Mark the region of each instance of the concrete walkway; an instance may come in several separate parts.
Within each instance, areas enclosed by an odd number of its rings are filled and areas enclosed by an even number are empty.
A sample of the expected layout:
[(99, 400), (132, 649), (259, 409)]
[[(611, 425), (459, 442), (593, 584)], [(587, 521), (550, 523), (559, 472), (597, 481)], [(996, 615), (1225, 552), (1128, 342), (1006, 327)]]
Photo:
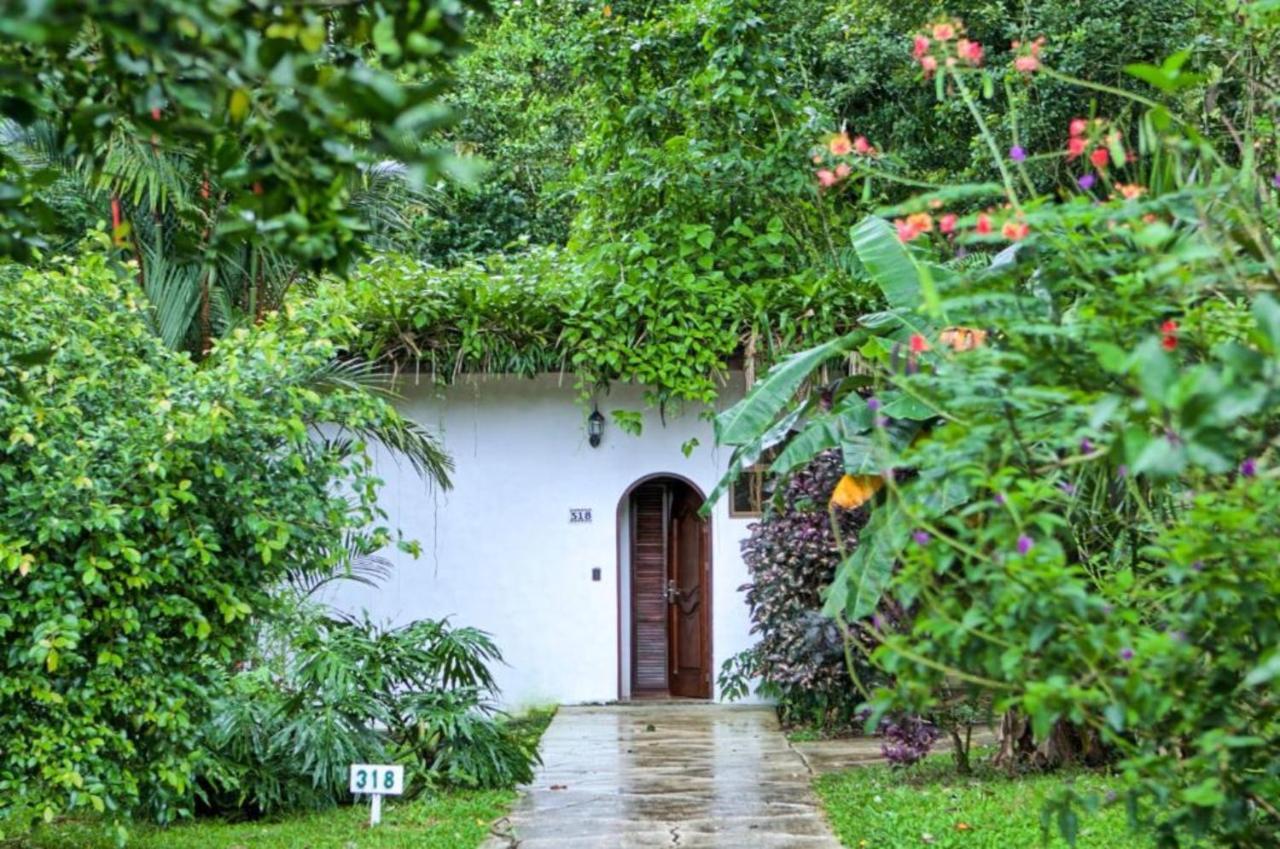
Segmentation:
[(542, 740), (543, 765), (507, 820), (498, 822), (485, 849), (644, 849), (651, 847), (762, 849), (840, 849), (811, 793), (809, 768), (780, 732), (774, 710), (694, 703), (561, 708)]

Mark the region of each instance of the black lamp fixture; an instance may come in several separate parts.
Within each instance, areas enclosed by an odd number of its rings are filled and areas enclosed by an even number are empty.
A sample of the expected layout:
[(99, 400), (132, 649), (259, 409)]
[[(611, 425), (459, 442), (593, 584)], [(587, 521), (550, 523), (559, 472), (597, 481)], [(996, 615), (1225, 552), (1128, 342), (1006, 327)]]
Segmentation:
[(593, 404), (593, 411), (587, 419), (587, 427), (590, 445), (594, 448), (599, 446), (601, 442), (604, 428), (605, 420), (604, 416), (600, 413), (597, 406)]

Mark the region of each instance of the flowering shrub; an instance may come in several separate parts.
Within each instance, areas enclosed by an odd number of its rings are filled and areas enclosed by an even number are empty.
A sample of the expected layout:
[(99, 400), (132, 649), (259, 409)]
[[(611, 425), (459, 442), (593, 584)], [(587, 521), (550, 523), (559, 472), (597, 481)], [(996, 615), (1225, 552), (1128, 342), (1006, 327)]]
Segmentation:
[[(938, 186), (855, 227), (850, 237), (864, 271), (878, 282), (891, 309), (861, 318), (862, 329), (795, 358), (796, 367), (777, 371), (721, 420), (721, 442), (746, 446), (779, 415), (799, 415), (802, 421), (782, 452), (793, 463), (810, 451), (839, 447), (848, 473), (879, 473), (886, 481), (854, 553), (839, 566), (824, 608), (838, 622), (856, 620), (891, 598), (907, 611), (902, 629), (873, 628), (871, 643), (850, 629), (849, 643), (892, 680), (876, 691), (855, 680), (877, 713), (931, 711), (957, 690), (994, 699), (1017, 747), (1029, 747), (1041, 761), (1109, 759), (1125, 777), (1132, 820), (1153, 832), (1159, 845), (1274, 846), (1280, 826), (1280, 489), (1275, 485), (1280, 407), (1280, 249), (1272, 161), (1277, 141), (1270, 118), (1228, 132), (1229, 146), (1211, 144), (1215, 129), (1179, 112), (1205, 81), (1179, 57), (1130, 69), (1155, 90), (1131, 97), (1130, 119), (1083, 115), (1063, 124), (1058, 149), (1028, 150), (1016, 135), (988, 124), (979, 105), (990, 71), (940, 60), (932, 71), (938, 95), (971, 115), (980, 145), (998, 162), (999, 184)], [(850, 386), (821, 387), (836, 399), (829, 413), (807, 400), (797, 414), (787, 399), (821, 365), (854, 349), (874, 364), (874, 407)], [(1091, 88), (1053, 68), (1054, 42), (1020, 45), (1006, 73)], [(1040, 156), (1059, 160), (1065, 177), (1055, 194), (1041, 194), (1021, 169)], [(1049, 811), (1068, 841), (1076, 837), (1078, 805), (1108, 803), (1080, 798), (1067, 788)], [(1232, 81), (1264, 112), (1277, 102), (1273, 76)], [(986, 329), (984, 342), (960, 348), (941, 341), (956, 326)], [(862, 161), (849, 158), (849, 182), (890, 178)], [(1258, 8), (1255, 21), (1276, 33), (1280, 20)], [(936, 225), (943, 213), (958, 216), (949, 234)], [(907, 38), (904, 54), (919, 53), (919, 38)]]
[(786, 482), (767, 515), (751, 527), (750, 537), (742, 543), (743, 556), (752, 580), (741, 588), (751, 609), (752, 631), (760, 639), (752, 649), (732, 661), (726, 672), (759, 678), (759, 691), (777, 700), (784, 721), (836, 727), (849, 725), (858, 699), (850, 687), (841, 636), (835, 623), (821, 614), (821, 591), (829, 584), (841, 557), (840, 545), (833, 532), (830, 516), (835, 514), (844, 545), (856, 545), (858, 531), (865, 520), (865, 511), (839, 509), (828, 512), (828, 499), (843, 477), (839, 457), (830, 454), (818, 457)]

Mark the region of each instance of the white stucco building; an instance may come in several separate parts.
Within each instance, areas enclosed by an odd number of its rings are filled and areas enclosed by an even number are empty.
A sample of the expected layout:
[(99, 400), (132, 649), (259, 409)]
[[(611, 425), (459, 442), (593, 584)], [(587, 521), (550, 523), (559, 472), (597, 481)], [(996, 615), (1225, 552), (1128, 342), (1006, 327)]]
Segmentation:
[[(378, 589), (346, 584), (340, 604), (400, 623), (423, 617), (444, 617), (491, 632), (508, 663), (495, 671), (507, 706), (555, 702), (565, 704), (663, 696), (716, 698), (716, 677), (723, 660), (751, 645), (748, 609), (738, 588), (748, 580), (739, 547), (753, 519), (746, 490), (720, 500), (705, 520), (696, 511), (728, 466), (729, 450), (716, 448), (707, 411), (689, 408), (662, 421), (656, 409), (646, 409), (639, 387), (616, 386), (597, 400), (607, 422), (599, 446), (590, 445), (583, 406), (570, 376), (544, 375), (536, 378), (470, 377), (444, 388), (410, 378), (400, 385), (403, 412), (436, 432), (455, 462), (454, 488), (435, 492), (405, 464), (382, 456), (383, 504), (393, 525), (424, 544), (420, 559), (395, 551), (393, 576)], [(609, 414), (614, 409), (644, 411), (643, 432), (638, 437), (620, 431)], [(743, 392), (742, 374), (733, 374), (721, 394), (721, 407), (737, 402)], [(700, 444), (686, 457), (681, 447), (693, 438)]]

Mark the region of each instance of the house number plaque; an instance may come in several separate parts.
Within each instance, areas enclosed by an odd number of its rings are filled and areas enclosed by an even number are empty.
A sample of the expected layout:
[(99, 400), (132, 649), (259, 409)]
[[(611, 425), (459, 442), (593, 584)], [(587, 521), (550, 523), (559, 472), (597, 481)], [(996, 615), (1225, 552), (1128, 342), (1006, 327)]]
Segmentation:
[(592, 508), (570, 508), (569, 513), (569, 519), (570, 523), (592, 523)]

